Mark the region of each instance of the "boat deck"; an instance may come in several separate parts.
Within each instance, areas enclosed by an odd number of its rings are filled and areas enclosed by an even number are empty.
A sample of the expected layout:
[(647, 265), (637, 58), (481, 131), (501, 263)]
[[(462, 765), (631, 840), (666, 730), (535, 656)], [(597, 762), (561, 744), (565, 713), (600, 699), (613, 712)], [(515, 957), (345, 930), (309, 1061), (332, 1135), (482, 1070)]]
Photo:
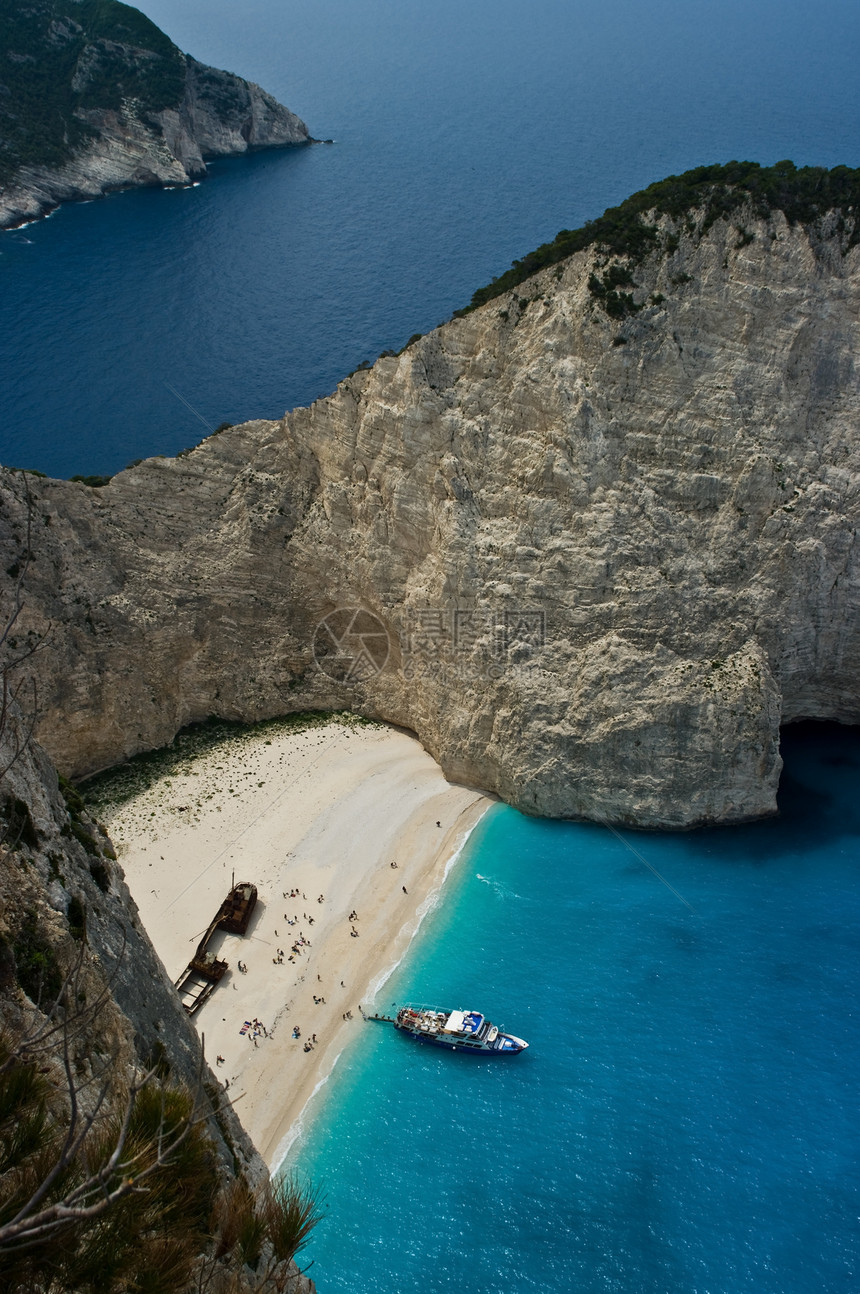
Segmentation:
[(229, 968), (229, 962), (217, 959), (207, 946), (218, 929), (231, 933), (245, 935), (257, 901), (258, 892), (256, 886), (248, 883), (241, 883), (233, 886), (203, 936), (191, 961), (175, 982), (175, 987), (188, 1014), (192, 1015), (204, 1004)]

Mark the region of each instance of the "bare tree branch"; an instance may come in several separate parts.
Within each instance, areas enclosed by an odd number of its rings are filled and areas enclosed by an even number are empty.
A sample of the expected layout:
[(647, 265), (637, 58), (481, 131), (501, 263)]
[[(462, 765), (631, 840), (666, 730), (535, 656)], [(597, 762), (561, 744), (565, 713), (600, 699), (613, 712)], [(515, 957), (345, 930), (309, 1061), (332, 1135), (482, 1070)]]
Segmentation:
[[(0, 1226), (0, 1247), (26, 1247), (71, 1224), (95, 1220), (129, 1194), (142, 1192), (153, 1175), (170, 1164), (174, 1155), (200, 1120), (198, 1113), (205, 1059), (201, 1048), (191, 1113), (176, 1130), (168, 1130), (164, 1108), (155, 1136), (146, 1146), (124, 1158), (137, 1098), (156, 1075), (155, 1067), (143, 1074), (130, 1085), (112, 1152), (105, 1163), (89, 1173), (60, 1199), (40, 1209), (38, 1205), (62, 1175), (80, 1161), (81, 1153), (107, 1096), (107, 1086), (100, 1091), (95, 1107), (79, 1124), (78, 1089), (72, 1071), (66, 1038), (63, 1042), (64, 1064), (72, 1110), (68, 1131), (54, 1165), (28, 1200), (8, 1223)], [(120, 1182), (113, 1187), (109, 1184), (117, 1176)]]

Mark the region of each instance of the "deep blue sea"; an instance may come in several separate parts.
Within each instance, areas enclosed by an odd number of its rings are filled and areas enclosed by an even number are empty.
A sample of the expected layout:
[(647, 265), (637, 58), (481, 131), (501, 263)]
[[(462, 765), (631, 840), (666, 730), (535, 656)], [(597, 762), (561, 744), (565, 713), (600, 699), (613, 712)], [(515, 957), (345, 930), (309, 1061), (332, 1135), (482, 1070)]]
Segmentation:
[(170, 192), (136, 192), (81, 206), (67, 206), (46, 222), (0, 236), (0, 461), (61, 475), (111, 472), (142, 456), (179, 451), (222, 422), (274, 416), (330, 391), (356, 364), (435, 326), (515, 258), (666, 174), (730, 158), (860, 166), (860, 4), (852, 0), (407, 0), (144, 0), (141, 6), (184, 50), (260, 82), (306, 120), (313, 135), (335, 144), (218, 163), (201, 187)]
[[(405, 962), (377, 996), (378, 1010), (409, 999), (476, 1008), (531, 1043), (521, 1056), (484, 1059), (420, 1046), (379, 1023), (360, 1024), (293, 1162), (326, 1190), (328, 1211), (306, 1255), (323, 1294), (508, 1294), (510, 1290), (548, 1294), (854, 1294), (860, 1287), (860, 1128), (860, 1005), (856, 962), (860, 939), (860, 731), (806, 727), (785, 730), (781, 818), (745, 827), (675, 835), (624, 833), (622, 841), (603, 827), (534, 820), (501, 805), (490, 810), (452, 872), (440, 907), (427, 918)], [(685, 900), (660, 883), (643, 859)]]
[[(781, 820), (738, 829), (673, 836), (627, 834), (634, 851), (603, 828), (533, 821), (499, 806), (483, 821), (379, 1004), (415, 997), (477, 1007), (532, 1043), (525, 1055), (491, 1062), (419, 1048), (383, 1025), (360, 1026), (296, 1152), (298, 1166), (326, 1188), (329, 1213), (308, 1250), (321, 1294), (537, 1293), (546, 1294), (857, 1294), (858, 1272), (858, 1017), (856, 961), (860, 912), (860, 738), (854, 732), (789, 733)], [(850, 0), (248, 0), (144, 0), (142, 6), (186, 51), (262, 83), (334, 144), (216, 163), (198, 188), (138, 192), (62, 209), (51, 218), (0, 238), (0, 461), (60, 475), (113, 472), (135, 458), (180, 450), (221, 422), (276, 415), (328, 392), (353, 366), (438, 324), (514, 258), (668, 173), (730, 158), (860, 166), (860, 3)]]

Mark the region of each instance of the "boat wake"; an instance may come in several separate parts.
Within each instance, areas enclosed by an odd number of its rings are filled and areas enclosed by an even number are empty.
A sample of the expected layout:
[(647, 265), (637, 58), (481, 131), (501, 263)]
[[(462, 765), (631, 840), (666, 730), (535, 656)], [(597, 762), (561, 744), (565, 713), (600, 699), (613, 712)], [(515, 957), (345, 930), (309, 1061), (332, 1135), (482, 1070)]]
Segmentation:
[(484, 876), (480, 873), (476, 873), (476, 879), (489, 886), (500, 899), (513, 899), (521, 901), (523, 897), (504, 884), (489, 877)]

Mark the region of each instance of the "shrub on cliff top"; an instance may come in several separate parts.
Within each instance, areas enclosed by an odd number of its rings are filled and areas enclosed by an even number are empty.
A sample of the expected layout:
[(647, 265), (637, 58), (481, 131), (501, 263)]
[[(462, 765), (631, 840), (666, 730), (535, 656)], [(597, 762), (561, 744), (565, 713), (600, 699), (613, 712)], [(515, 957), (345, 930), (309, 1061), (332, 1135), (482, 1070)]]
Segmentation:
[(456, 313), (459, 317), (514, 288), (537, 272), (591, 246), (599, 246), (612, 256), (628, 258), (635, 265), (658, 246), (659, 229), (642, 217), (647, 214), (666, 215), (677, 222), (694, 211), (704, 212), (698, 232), (705, 233), (718, 218), (726, 217), (747, 203), (756, 215), (763, 218), (780, 209), (791, 224), (809, 225), (835, 208), (854, 220), (848, 236), (848, 247), (860, 243), (860, 169), (808, 167), (798, 168), (789, 160), (766, 168), (756, 163), (735, 161), (722, 165), (704, 166), (664, 179), (635, 194), (577, 230), (561, 230), (554, 239), (514, 262), (508, 271), (474, 293), (469, 307)]

